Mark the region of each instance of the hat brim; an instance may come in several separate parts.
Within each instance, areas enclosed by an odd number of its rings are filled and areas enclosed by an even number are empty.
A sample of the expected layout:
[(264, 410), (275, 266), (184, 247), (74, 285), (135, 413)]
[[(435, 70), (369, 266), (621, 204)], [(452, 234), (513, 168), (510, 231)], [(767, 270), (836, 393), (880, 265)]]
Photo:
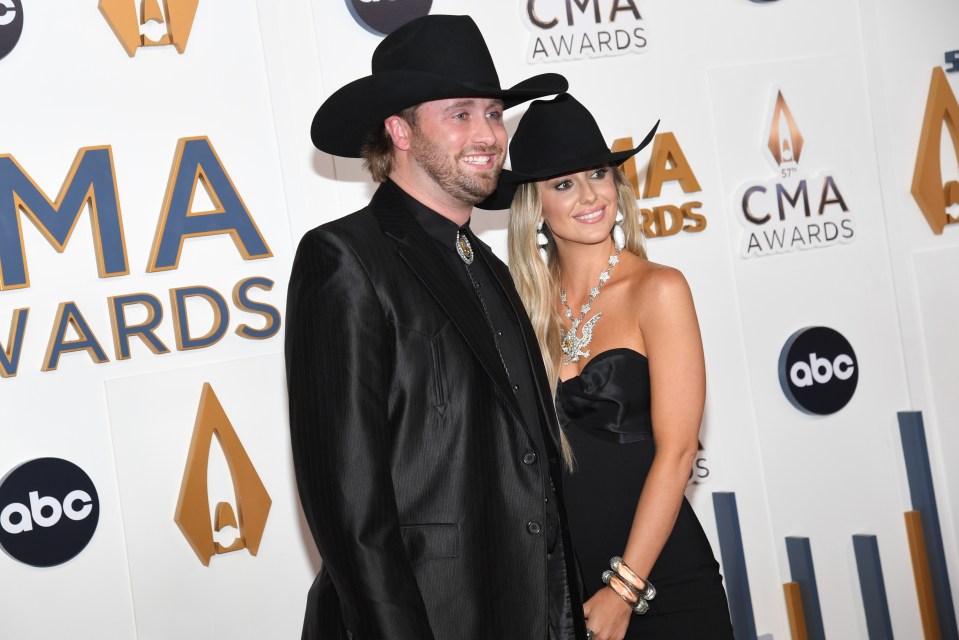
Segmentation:
[(351, 82), (330, 95), (315, 114), (311, 127), (311, 140), (317, 148), (333, 155), (360, 158), (363, 143), (369, 134), (387, 118), (407, 108), (429, 101), (453, 98), (484, 97), (501, 99), (507, 109), (532, 99), (564, 92), (569, 86), (563, 75), (552, 73), (541, 74), (527, 79), (507, 89), (485, 85), (456, 82), (445, 76), (419, 71), (392, 71), (374, 74)]
[(509, 208), (519, 185), (548, 179), (554, 177), (568, 174), (594, 167), (605, 166), (619, 166), (647, 146), (653, 139), (661, 121), (657, 121), (638, 146), (634, 148), (616, 152), (608, 151), (588, 154), (564, 160), (560, 163), (543, 167), (536, 171), (525, 173), (504, 169), (500, 174), (496, 191), (484, 201), (475, 206), (485, 210), (499, 210)]

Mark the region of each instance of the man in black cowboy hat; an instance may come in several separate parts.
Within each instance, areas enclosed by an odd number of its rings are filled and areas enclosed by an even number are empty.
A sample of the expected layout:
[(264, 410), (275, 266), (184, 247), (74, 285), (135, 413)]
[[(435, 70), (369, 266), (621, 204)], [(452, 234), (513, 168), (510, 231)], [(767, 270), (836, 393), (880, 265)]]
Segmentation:
[(308, 232), (299, 245), (290, 282), (286, 342), (292, 442), (300, 499), (325, 565), (309, 593), (303, 638), (439, 640), (568, 640), (586, 637), (581, 604), (566, 522), (559, 494), (561, 478), (558, 428), (535, 336), (505, 266), (467, 227), (473, 207), (494, 191), (507, 146), (502, 110), (533, 98), (566, 90), (563, 76), (544, 74), (502, 90), (483, 37), (470, 17), (433, 15), (414, 20), (387, 36), (373, 53), (372, 74), (331, 94), (315, 116), (311, 133), (315, 146), (334, 155), (364, 158), (379, 187), (367, 208)]

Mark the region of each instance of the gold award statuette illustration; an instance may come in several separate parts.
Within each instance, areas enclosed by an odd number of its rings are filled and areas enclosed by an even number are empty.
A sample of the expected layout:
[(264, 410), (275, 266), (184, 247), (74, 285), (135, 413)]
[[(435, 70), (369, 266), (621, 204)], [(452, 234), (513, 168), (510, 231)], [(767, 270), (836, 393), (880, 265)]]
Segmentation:
[[(256, 555), (262, 538), (271, 504), (271, 499), (210, 384), (204, 383), (174, 519), (202, 563), (207, 567), (213, 555), (226, 553), (246, 548), (251, 555)], [(231, 474), (238, 513), (226, 502), (217, 503), (211, 518), (208, 485), (208, 469), (213, 435), (217, 437)], [(235, 527), (240, 531), (237, 539), (227, 547), (214, 541), (214, 531), (218, 532), (227, 527)]]
[(953, 180), (943, 184), (941, 146), (943, 124), (949, 133), (957, 163), (959, 163), (959, 104), (943, 69), (938, 67), (933, 70), (913, 179), (910, 191), (935, 235), (941, 235), (946, 225), (959, 222), (959, 217), (948, 212), (948, 207), (959, 204), (959, 182)]
[(780, 167), (787, 163), (798, 163), (800, 159), (804, 142), (802, 135), (784, 98), (781, 91), (778, 91), (768, 138), (768, 147), (774, 159)]
[[(140, 47), (173, 45), (179, 53), (183, 53), (190, 35), (198, 5), (200, 0), (99, 0), (99, 9), (130, 57), (134, 56)], [(150, 33), (164, 32), (160, 35), (151, 37)]]

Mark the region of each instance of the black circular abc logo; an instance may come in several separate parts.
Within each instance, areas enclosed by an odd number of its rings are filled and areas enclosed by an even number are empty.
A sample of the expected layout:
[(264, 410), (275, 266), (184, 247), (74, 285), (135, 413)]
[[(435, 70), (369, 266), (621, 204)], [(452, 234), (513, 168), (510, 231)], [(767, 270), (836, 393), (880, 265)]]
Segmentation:
[(70, 462), (57, 458), (39, 458), (22, 464), (7, 475), (0, 483), (0, 547), (13, 558), (26, 564), (38, 567), (48, 567), (61, 564), (73, 558), (82, 551), (93, 537), (99, 518), (99, 502), (96, 490), (90, 478), (81, 468)]
[(835, 330), (827, 327), (807, 327), (796, 332), (788, 339), (782, 350), (779, 360), (779, 379), (785, 395), (796, 408), (808, 414), (829, 415), (842, 409), (851, 399), (856, 389), (858, 380), (858, 363), (852, 347), (845, 337)]
[(363, 27), (376, 35), (385, 36), (404, 24), (414, 19), (429, 14), (433, 0), (346, 0), (348, 8), (356, 21)]
[(23, 12), (21, 0), (0, 0), (0, 60), (12, 51), (19, 41), (23, 28)]

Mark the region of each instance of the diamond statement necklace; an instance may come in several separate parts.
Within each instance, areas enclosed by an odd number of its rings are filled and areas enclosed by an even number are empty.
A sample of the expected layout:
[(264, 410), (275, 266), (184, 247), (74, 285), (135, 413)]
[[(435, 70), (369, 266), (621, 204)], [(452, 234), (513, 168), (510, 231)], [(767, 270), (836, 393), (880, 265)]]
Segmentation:
[[(592, 335), (595, 325), (602, 315), (602, 312), (597, 313), (584, 323), (583, 322), (586, 315), (591, 309), (591, 305), (599, 293), (602, 286), (609, 280), (611, 270), (619, 261), (620, 248), (617, 248), (614, 254), (609, 257), (606, 269), (600, 273), (598, 284), (590, 290), (586, 303), (581, 306), (581, 312), (579, 317), (574, 319), (567, 301), (567, 296), (564, 288), (560, 284), (560, 298), (565, 310), (565, 316), (571, 321), (571, 327), (563, 334), (561, 346), (565, 357), (563, 364), (577, 363), (581, 358), (589, 358), (590, 352), (584, 350), (592, 340)], [(581, 336), (577, 335), (582, 324), (582, 331)]]

